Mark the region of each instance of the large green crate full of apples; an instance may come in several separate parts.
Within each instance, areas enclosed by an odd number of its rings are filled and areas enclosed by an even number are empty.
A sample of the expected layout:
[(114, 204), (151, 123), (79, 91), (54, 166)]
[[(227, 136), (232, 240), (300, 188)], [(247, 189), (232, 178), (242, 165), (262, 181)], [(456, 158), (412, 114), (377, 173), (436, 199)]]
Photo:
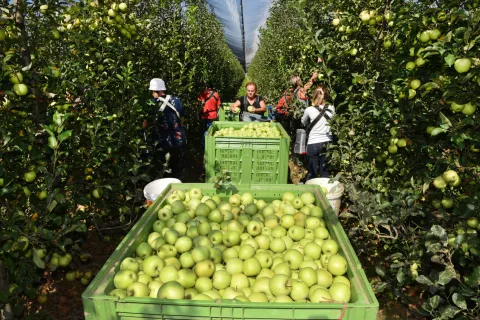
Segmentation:
[(340, 223), (319, 186), (309, 185), (244, 185), (232, 190), (215, 189), (213, 184), (172, 184), (167, 187), (126, 236), (82, 295), (86, 320), (141, 319), (162, 319), (166, 320), (185, 319), (234, 320), (239, 319), (294, 319), (298, 320), (317, 319), (376, 320), (378, 303), (355, 253)]
[(288, 164), (290, 137), (280, 124), (273, 122), (223, 122), (219, 121), (212, 124), (207, 133), (205, 147), (205, 178), (207, 183), (212, 182), (212, 178), (228, 180), (236, 184), (286, 184), (288, 177)]

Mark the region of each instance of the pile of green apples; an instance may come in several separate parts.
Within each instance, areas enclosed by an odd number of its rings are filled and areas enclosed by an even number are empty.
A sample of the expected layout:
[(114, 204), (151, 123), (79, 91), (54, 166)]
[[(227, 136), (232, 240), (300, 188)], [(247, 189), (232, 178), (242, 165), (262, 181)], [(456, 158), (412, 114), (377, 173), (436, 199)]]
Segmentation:
[(277, 127), (273, 126), (268, 122), (257, 123), (251, 123), (247, 124), (240, 129), (236, 130), (232, 127), (220, 129), (214, 133), (214, 137), (248, 137), (271, 138), (281, 138), (281, 134)]
[(250, 193), (234, 194), (223, 200), (218, 195), (204, 196), (198, 187), (187, 191), (175, 190), (167, 199), (167, 203), (158, 212), (158, 216), (147, 239), (136, 247), (135, 256), (120, 261), (119, 269), (112, 280), (115, 288), (108, 294), (122, 298), (129, 296), (168, 299), (214, 300), (233, 299), (246, 302), (333, 302), (348, 303), (351, 297), (350, 282), (346, 276), (347, 260), (338, 253), (339, 244), (331, 238), (324, 219), (322, 208), (315, 205), (315, 195), (309, 191), (298, 196), (286, 191), (280, 200), (274, 200), (270, 203), (256, 198)]
[(77, 280), (75, 279), (80, 280), (80, 282), (85, 286), (89, 284), (92, 277), (92, 272), (90, 271), (85, 271), (85, 272), (78, 270), (71, 270), (73, 271), (68, 271), (65, 275), (65, 280), (69, 281), (70, 282)]

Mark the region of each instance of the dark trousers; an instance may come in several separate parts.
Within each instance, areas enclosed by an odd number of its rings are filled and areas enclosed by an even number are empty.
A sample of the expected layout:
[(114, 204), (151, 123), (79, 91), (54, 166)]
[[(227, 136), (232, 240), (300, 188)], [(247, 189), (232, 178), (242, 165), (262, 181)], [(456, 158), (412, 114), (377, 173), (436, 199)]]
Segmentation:
[(172, 170), (171, 175), (174, 178), (176, 178), (183, 182), (184, 180), (185, 166), (187, 159), (186, 160), (187, 151), (186, 153), (187, 147), (185, 146), (180, 146), (182, 147), (172, 148), (169, 150), (170, 154), (170, 160), (169, 165)]
[(287, 114), (280, 113), (276, 113), (275, 118), (276, 121), (282, 125), (282, 126), (285, 130), (290, 136), (292, 135), (291, 128), (291, 124), (292, 118), (291, 114), (285, 115)]
[(308, 144), (307, 146), (308, 168), (308, 172), (306, 180), (309, 180), (318, 177), (318, 175), (323, 178), (329, 178), (330, 176), (326, 169), (326, 148), (329, 142), (322, 142), (324, 143)]
[[(155, 166), (153, 168), (155, 179), (157, 179), (169, 177), (178, 179), (183, 182), (184, 176), (187, 152), (187, 147), (188, 146), (184, 145), (179, 147), (162, 149), (155, 152), (154, 157), (154, 161), (151, 163)], [(170, 170), (170, 172), (166, 172), (162, 174), (166, 160), (165, 156), (168, 152), (170, 156), (168, 162), (168, 166), (167, 166)]]
[[(296, 118), (292, 116), (291, 119), (290, 129), (290, 133), (291, 141), (295, 142), (296, 140), (296, 135), (297, 129), (301, 129), (301, 128), (305, 129), (305, 126), (302, 124), (301, 119), (302, 118)], [(294, 143), (292, 143), (291, 149), (292, 151), (294, 147)]]

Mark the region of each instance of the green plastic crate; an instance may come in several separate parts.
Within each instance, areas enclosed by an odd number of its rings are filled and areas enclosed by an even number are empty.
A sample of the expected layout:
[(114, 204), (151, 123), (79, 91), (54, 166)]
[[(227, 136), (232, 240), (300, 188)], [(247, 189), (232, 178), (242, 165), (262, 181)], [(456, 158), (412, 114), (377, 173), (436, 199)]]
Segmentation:
[(280, 124), (271, 122), (271, 126), (276, 126), (281, 133), (281, 138), (214, 137), (214, 132), (227, 127), (232, 127), (235, 129), (239, 129), (248, 124), (241, 122), (221, 122), (219, 121), (212, 124), (207, 133), (205, 147), (205, 183), (214, 182), (210, 180), (223, 171), (227, 171), (231, 178), (231, 181), (236, 184), (286, 184), (288, 179), (288, 158), (289, 154), (290, 138), (287, 133)]
[(351, 245), (337, 217), (329, 205), (319, 186), (313, 185), (263, 185), (239, 186), (235, 193), (251, 192), (257, 199), (262, 199), (269, 201), (280, 198), (284, 192), (289, 191), (297, 195), (309, 191), (314, 192), (316, 199), (316, 204), (324, 209), (324, 218), (332, 238), (339, 243), (339, 252), (348, 260), (348, 276), (351, 282), (352, 291), (351, 302), (346, 304), (336, 303), (262, 303), (240, 302), (232, 300), (206, 301), (176, 300), (166, 300), (151, 298), (136, 298), (130, 297), (123, 299), (107, 295), (109, 291), (113, 289), (113, 277), (123, 259), (134, 255), (135, 249), (138, 244), (146, 240), (154, 222), (157, 218), (157, 211), (165, 202), (169, 194), (178, 189), (187, 190), (194, 188), (200, 188), (205, 195), (219, 194), (223, 199), (231, 195), (223, 190), (215, 189), (213, 184), (171, 184), (162, 193), (136, 224), (120, 244), (82, 295), (85, 320), (150, 319), (175, 320), (180, 319), (207, 320), (240, 320), (293, 319), (297, 320), (318, 319), (376, 320), (379, 304)]
[(218, 117), (219, 121), (234, 121), (238, 122), (239, 120), (239, 114), (232, 113), (230, 110), (230, 106), (234, 103), (222, 103), (218, 113)]
[[(230, 106), (234, 103), (222, 103), (220, 108), (218, 112), (218, 120), (221, 121), (234, 121), (238, 122), (240, 121), (239, 114), (236, 114), (230, 111)], [(268, 112), (267, 110), (264, 114), (265, 117), (268, 117)]]

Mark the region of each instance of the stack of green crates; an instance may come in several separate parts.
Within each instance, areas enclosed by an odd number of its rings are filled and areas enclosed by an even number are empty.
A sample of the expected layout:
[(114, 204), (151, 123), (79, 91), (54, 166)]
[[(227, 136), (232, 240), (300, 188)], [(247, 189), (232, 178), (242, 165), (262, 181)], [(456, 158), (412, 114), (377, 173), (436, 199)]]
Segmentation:
[(269, 202), (275, 199), (281, 199), (283, 193), (288, 191), (298, 196), (305, 192), (313, 192), (315, 196), (317, 205), (324, 209), (324, 218), (331, 237), (339, 244), (339, 253), (346, 258), (348, 265), (347, 275), (351, 282), (351, 299), (349, 303), (262, 303), (242, 302), (234, 300), (198, 301), (186, 300), (169, 300), (146, 297), (142, 298), (135, 297), (119, 298), (107, 294), (114, 288), (113, 280), (114, 274), (119, 270), (121, 261), (127, 257), (133, 257), (137, 245), (146, 241), (154, 222), (158, 219), (157, 210), (167, 203), (167, 197), (175, 190), (182, 190), (186, 191), (192, 188), (200, 188), (204, 195), (212, 196), (218, 194), (223, 200), (227, 200), (230, 194), (223, 190), (215, 189), (213, 184), (170, 184), (159, 196), (122, 241), (114, 252), (82, 295), (85, 320), (127, 320), (154, 319), (173, 320), (178, 319), (207, 320), (222, 319), (226, 320), (247, 319), (263, 320), (272, 319), (289, 319), (302, 320), (313, 319), (376, 320), (379, 305), (357, 257), (338, 219), (321, 190), (320, 186), (314, 185), (260, 185), (238, 186), (238, 193), (250, 192), (256, 199), (262, 199)]
[(290, 137), (280, 124), (272, 122), (270, 125), (278, 128), (281, 133), (281, 138), (236, 137), (215, 137), (214, 133), (223, 128), (227, 128), (231, 127), (237, 130), (248, 124), (243, 122), (221, 122), (219, 121), (212, 124), (207, 133), (205, 147), (205, 158), (206, 182), (212, 182), (211, 179), (226, 172), (231, 178), (231, 183), (242, 184), (286, 184), (288, 177), (288, 162), (290, 141)]

